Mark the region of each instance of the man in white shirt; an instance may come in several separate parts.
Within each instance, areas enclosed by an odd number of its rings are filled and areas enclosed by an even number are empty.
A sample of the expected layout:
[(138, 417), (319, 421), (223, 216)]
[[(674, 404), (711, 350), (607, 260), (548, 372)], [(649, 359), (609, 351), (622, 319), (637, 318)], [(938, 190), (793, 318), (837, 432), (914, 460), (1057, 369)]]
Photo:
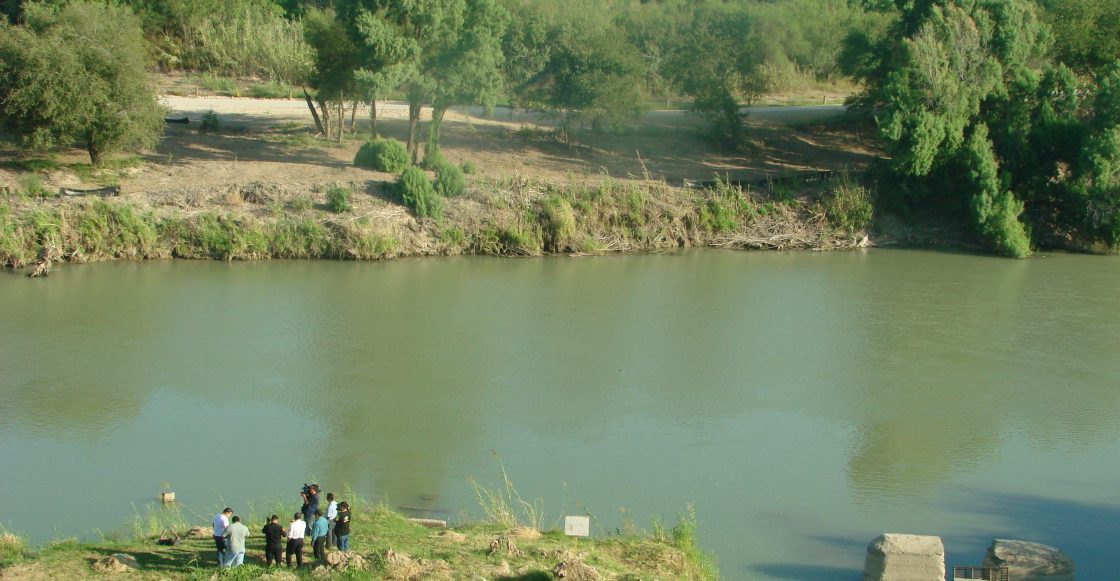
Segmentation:
[(334, 534), (335, 522), (338, 513), (337, 502), (335, 501), (333, 493), (328, 493), (327, 496), (328, 504), (325, 515), (328, 521), (327, 547), (332, 548), (335, 546), (336, 542)]
[(233, 509), (227, 506), (224, 510), (216, 515), (213, 520), (213, 537), (215, 542), (217, 553), (217, 563), (219, 567), (223, 565), (226, 559), (227, 549), (224, 536), (226, 529), (230, 523), (230, 517), (233, 513)]
[(287, 542), (285, 554), (287, 567), (291, 569), (292, 555), (295, 554), (297, 563), (297, 569), (302, 568), (302, 556), (303, 542), (306, 531), (306, 524), (302, 519), (302, 514), (297, 512), (294, 515), (287, 531)]
[(224, 533), (224, 537), (227, 541), (227, 556), (224, 565), (226, 567), (239, 566), (243, 564), (245, 553), (245, 540), (250, 533), (247, 527), (241, 523), (239, 516), (233, 516), (231, 524), (228, 525)]

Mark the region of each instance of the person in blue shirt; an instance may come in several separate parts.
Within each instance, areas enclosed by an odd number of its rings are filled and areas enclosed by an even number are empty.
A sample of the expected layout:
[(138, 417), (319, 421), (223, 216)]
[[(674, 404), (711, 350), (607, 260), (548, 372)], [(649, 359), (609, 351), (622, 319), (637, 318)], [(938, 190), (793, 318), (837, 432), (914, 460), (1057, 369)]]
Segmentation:
[(315, 520), (313, 524), (311, 533), (314, 556), (319, 562), (325, 562), (326, 554), (326, 547), (328, 531), (328, 522), (321, 511), (316, 510), (314, 514)]

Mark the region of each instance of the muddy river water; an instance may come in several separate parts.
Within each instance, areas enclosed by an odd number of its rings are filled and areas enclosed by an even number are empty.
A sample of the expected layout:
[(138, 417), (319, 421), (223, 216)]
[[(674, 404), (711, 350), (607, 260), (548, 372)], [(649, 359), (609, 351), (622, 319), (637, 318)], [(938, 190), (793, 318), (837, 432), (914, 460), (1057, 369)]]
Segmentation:
[(301, 262), (232, 263), (171, 261), (63, 267), (44, 280), (0, 274), (0, 524), (37, 540), (120, 529), (168, 483), (201, 523), (217, 505), (268, 512), (277, 499), (295, 509), (299, 486), (308, 480), (439, 518), (475, 518), (480, 512), (472, 483), (497, 487), (502, 465), (525, 500), (542, 499), (547, 525), (565, 514), (591, 514), (597, 537), (631, 525), (647, 529), (654, 513), (670, 522), (692, 502), (702, 542), (728, 579), (858, 579), (867, 542), (882, 531), (936, 534), (945, 539), (949, 564), (978, 565), (991, 538), (1018, 538), (1056, 545), (1073, 557), (1081, 579), (1113, 579), (1120, 566), (1120, 278), (1120, 258), (1050, 254), (1023, 261), (935, 252), (874, 250), (843, 253), (763, 253), (696, 251), (681, 254), (540, 259), (438, 258), (375, 263)]

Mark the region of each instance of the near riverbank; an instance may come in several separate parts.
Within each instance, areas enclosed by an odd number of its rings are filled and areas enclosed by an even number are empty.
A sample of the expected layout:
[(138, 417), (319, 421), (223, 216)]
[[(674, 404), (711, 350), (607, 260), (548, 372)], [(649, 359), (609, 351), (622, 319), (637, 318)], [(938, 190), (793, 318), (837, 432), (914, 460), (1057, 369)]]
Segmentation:
[[(536, 529), (497, 523), (469, 525), (452, 529), (428, 529), (383, 506), (355, 510), (349, 553), (328, 555), (328, 564), (315, 563), (308, 548), (305, 552), (305, 568), (296, 574), (287, 569), (269, 569), (264, 566), (263, 539), (259, 532), (264, 523), (263, 517), (248, 519), (250, 535), (243, 567), (219, 570), (214, 563), (214, 546), (207, 527), (174, 531), (185, 536), (180, 544), (166, 546), (155, 543), (159, 535), (148, 529), (134, 539), (87, 542), (64, 540), (51, 542), (38, 549), (28, 549), (16, 535), (0, 534), (0, 579), (73, 579), (102, 578), (106, 573), (129, 570), (134, 579), (284, 579), (329, 577), (351, 579), (550, 579), (560, 577), (571, 579), (717, 579), (716, 569), (695, 546), (695, 521), (687, 515), (670, 530), (656, 528), (652, 533), (581, 539), (578, 544), (558, 531), (541, 532)], [(111, 557), (119, 553), (132, 556), (136, 567), (115, 562)]]
[[(658, 181), (549, 182), (521, 176), (473, 179), (464, 195), (447, 199), (441, 219), (417, 218), (398, 202), (390, 182), (352, 182), (293, 187), (267, 182), (236, 183), (223, 187), (185, 187), (106, 198), (35, 196), (13, 191), (0, 200), (0, 266), (43, 273), (58, 263), (169, 258), (245, 260), (280, 258), (315, 258), (353, 260), (379, 260), (405, 256), (472, 254), (506, 256), (652, 251), (683, 247), (707, 247), (753, 249), (837, 249), (867, 245), (863, 230), (870, 217), (870, 193), (843, 175), (828, 179), (811, 179), (744, 187), (718, 182), (707, 188), (677, 188)], [(345, 191), (348, 207), (343, 211), (328, 202), (329, 192)]]

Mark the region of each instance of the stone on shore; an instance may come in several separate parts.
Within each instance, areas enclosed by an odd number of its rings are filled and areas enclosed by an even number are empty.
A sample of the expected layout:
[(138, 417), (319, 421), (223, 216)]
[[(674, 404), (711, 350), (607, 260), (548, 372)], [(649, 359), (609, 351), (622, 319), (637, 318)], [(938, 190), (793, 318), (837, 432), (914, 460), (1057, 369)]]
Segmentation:
[(944, 546), (940, 537), (906, 534), (886, 533), (872, 540), (867, 549), (863, 577), (863, 581), (943, 581), (946, 577)]
[(1075, 577), (1074, 561), (1057, 548), (1038, 543), (1018, 540), (994, 539), (983, 560), (984, 567), (1007, 567), (1010, 578), (1016, 581), (1074, 581)]
[(106, 574), (132, 571), (140, 568), (140, 567), (134, 556), (122, 553), (116, 553), (98, 560), (92, 565), (95, 571), (102, 574)]

